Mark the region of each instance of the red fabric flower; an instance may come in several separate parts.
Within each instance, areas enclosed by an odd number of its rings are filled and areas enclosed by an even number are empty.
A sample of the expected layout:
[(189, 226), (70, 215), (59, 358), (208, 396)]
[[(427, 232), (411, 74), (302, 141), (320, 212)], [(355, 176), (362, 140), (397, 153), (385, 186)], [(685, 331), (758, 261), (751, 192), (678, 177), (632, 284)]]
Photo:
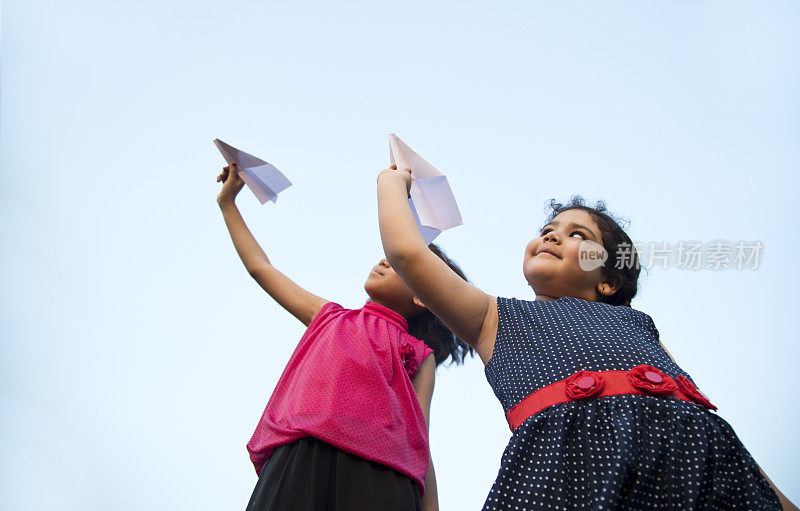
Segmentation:
[(627, 378), (633, 386), (648, 393), (656, 395), (668, 395), (679, 388), (673, 379), (656, 368), (648, 365), (640, 365), (631, 369), (628, 373)]
[(600, 392), (605, 387), (605, 380), (600, 373), (589, 371), (579, 371), (572, 375), (565, 381), (566, 387), (566, 392), (569, 398), (574, 399), (581, 399), (590, 397)]
[(678, 375), (676, 379), (681, 391), (696, 403), (713, 410), (717, 410), (717, 407), (711, 403), (707, 396), (700, 391), (690, 379), (682, 375)]
[(415, 374), (418, 368), (418, 364), (417, 364), (414, 350), (411, 344), (406, 343), (401, 346), (400, 349), (401, 360), (408, 374), (411, 375)]

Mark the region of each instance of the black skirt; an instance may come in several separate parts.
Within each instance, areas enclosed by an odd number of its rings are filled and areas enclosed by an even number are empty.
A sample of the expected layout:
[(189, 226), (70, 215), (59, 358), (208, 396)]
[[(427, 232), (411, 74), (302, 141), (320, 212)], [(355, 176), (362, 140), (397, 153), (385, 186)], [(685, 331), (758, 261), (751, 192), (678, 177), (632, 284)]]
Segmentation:
[(246, 511), (375, 511), (421, 511), (421, 501), (418, 486), (410, 478), (383, 465), (347, 453), (313, 437), (307, 437), (298, 441), (276, 448), (264, 466)]

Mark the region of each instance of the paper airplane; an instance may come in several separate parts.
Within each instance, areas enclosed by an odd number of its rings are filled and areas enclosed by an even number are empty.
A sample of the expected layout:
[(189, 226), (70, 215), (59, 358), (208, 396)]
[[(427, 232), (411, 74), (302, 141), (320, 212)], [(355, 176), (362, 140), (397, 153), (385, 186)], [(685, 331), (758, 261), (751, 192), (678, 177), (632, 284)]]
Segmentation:
[(239, 169), (239, 173), (245, 183), (257, 197), (261, 204), (269, 201), (276, 202), (277, 195), (292, 184), (276, 167), (258, 158), (231, 146), (216, 138), (214, 142), (228, 164), (236, 163)]
[(390, 159), (392, 164), (396, 164), (398, 169), (410, 168), (412, 180), (409, 202), (420, 232), (426, 244), (430, 244), (442, 231), (463, 224), (462, 219), (450, 186), (445, 176), (395, 135), (390, 134)]

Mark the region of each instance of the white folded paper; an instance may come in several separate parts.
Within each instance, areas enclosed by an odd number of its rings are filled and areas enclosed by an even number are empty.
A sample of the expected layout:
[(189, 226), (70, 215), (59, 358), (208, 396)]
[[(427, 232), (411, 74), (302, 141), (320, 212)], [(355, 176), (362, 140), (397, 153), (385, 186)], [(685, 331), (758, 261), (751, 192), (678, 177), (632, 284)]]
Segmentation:
[(450, 186), (445, 176), (394, 134), (390, 134), (390, 159), (392, 164), (396, 164), (398, 169), (410, 168), (412, 180), (409, 202), (420, 232), (426, 244), (430, 244), (442, 231), (463, 224), (462, 219)]
[(276, 167), (254, 156), (239, 150), (215, 138), (214, 142), (228, 164), (235, 162), (239, 169), (239, 173), (245, 183), (257, 197), (261, 204), (269, 201), (276, 202), (277, 195), (292, 184)]

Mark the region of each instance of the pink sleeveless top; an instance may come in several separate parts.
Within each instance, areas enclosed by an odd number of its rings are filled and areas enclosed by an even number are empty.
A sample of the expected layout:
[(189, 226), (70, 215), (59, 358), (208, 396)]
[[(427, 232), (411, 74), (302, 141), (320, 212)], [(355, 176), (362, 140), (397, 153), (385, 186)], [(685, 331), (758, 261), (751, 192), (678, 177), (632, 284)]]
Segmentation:
[(310, 435), (351, 454), (383, 464), (411, 478), (423, 492), (429, 457), (427, 427), (411, 379), (432, 350), (407, 332), (407, 322), (401, 315), (383, 306), (370, 302), (360, 309), (350, 310), (328, 301), (313, 319), (286, 366), (247, 447), (258, 474), (275, 448)]

